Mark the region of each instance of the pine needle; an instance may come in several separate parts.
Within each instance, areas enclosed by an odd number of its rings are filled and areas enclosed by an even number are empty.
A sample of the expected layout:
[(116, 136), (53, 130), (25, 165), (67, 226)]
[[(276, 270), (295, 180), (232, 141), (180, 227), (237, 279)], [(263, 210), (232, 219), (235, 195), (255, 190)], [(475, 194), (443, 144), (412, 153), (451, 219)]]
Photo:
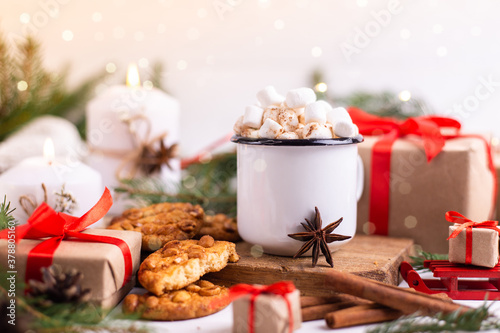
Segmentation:
[(12, 66), (11, 65), (13, 61), (11, 53), (9, 48), (6, 42), (3, 34), (0, 34), (0, 117), (7, 115), (8, 111), (11, 107), (12, 102), (15, 98), (16, 91), (14, 88), (14, 83), (13, 79), (14, 75)]
[(459, 311), (454, 312), (448, 315), (438, 314), (432, 317), (426, 317), (415, 315), (402, 317), (394, 321), (380, 325), (368, 330), (369, 333), (402, 333), (425, 332), (444, 332), (471, 331), (475, 332), (496, 329), (497, 331), (500, 327), (500, 318), (490, 316), (488, 311), (490, 306), (485, 303), (481, 307), (468, 311), (461, 315)]
[(418, 251), (417, 252), (417, 256), (409, 256), (412, 261), (412, 267), (416, 270), (427, 270), (424, 266), (424, 261), (427, 260), (448, 260), (448, 255), (446, 254), (437, 254), (426, 252), (420, 250)]
[[(61, 333), (65, 332), (84, 333), (102, 333), (106, 332), (113, 333), (147, 333), (152, 331), (147, 328), (138, 326), (134, 321), (139, 320), (139, 315), (135, 314), (122, 314), (111, 317), (106, 317), (110, 311), (109, 309), (104, 309), (91, 303), (82, 303), (78, 304), (66, 303), (53, 304), (44, 307), (36, 306), (36, 304), (40, 304), (39, 299), (30, 297), (24, 295), (24, 285), (16, 282), (16, 293), (15, 297), (16, 311), (16, 325), (22, 323), (23, 327), (31, 329), (39, 333)], [(4, 306), (11, 298), (7, 291), (8, 285), (7, 274), (0, 274), (0, 307), (5, 310)], [(10, 327), (6, 323), (0, 321), (0, 330)]]
[(41, 46), (34, 38), (30, 37), (21, 42), (17, 42), (13, 45), (8, 45), (3, 35), (0, 33), (0, 142), (2, 140), (28, 122), (42, 115), (53, 115), (68, 118), (76, 124), (83, 134), (84, 105), (93, 92), (93, 88), (104, 78), (105, 74), (98, 75), (91, 77), (73, 90), (67, 89), (68, 68), (58, 73), (52, 73), (44, 68)]
[(6, 229), (9, 227), (18, 225), (17, 224), (17, 223), (12, 215), (12, 213), (15, 209), (16, 208), (10, 209), (10, 202), (7, 202), (6, 196), (4, 196), (3, 204), (2, 202), (0, 205), (0, 230)]
[[(375, 92), (359, 91), (343, 96), (334, 96), (329, 90), (325, 92), (316, 91), (317, 98), (329, 101), (332, 105), (339, 106), (352, 106), (362, 109), (367, 112), (383, 117), (392, 117), (402, 119), (430, 114), (431, 112), (423, 100), (413, 96), (408, 100), (404, 101), (399, 98), (398, 94), (389, 91)], [(324, 82), (323, 72), (318, 69), (313, 72), (311, 76), (312, 85), (315, 86), (319, 83)]]
[(153, 64), (149, 80), (152, 84), (155, 87), (166, 92), (168, 92), (162, 85), (162, 78), (164, 71), (162, 63), (158, 61)]
[(204, 163), (195, 163), (190, 165), (186, 170), (186, 174), (183, 178), (181, 185), (174, 194), (166, 190), (169, 186), (156, 179), (149, 178), (141, 179), (123, 180), (121, 186), (114, 191), (126, 194), (135, 201), (135, 205), (139, 207), (164, 202), (188, 202), (201, 205), (207, 214), (223, 213), (229, 216), (236, 216), (236, 189), (234, 185), (234, 181), (236, 176), (236, 153), (226, 153), (213, 156), (211, 160)]

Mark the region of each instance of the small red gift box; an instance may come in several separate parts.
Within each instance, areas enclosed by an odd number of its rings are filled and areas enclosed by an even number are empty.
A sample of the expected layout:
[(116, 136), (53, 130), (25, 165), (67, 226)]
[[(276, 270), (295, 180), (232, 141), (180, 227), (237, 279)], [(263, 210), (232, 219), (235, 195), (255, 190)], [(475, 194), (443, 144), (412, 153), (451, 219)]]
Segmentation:
[(497, 228), (498, 222), (494, 221), (473, 222), (457, 212), (451, 211), (446, 213), (446, 219), (455, 225), (449, 227), (449, 262), (488, 267), (493, 268), (499, 263), (499, 237), (500, 229)]
[(230, 298), (237, 298), (233, 303), (233, 333), (244, 333), (291, 332), (296, 329), (300, 328), (302, 320), (300, 302), (300, 293), (291, 282), (283, 281), (267, 286), (240, 284), (230, 288)]

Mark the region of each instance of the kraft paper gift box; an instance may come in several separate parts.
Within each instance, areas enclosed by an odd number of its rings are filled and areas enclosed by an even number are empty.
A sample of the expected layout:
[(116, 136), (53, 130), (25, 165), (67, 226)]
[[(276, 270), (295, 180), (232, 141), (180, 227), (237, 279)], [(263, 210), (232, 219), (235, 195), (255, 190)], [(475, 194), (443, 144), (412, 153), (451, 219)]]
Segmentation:
[[(445, 141), (445, 145), (440, 153), (428, 163), (421, 138), (405, 137), (396, 140), (392, 148), (390, 170), (388, 236), (411, 238), (427, 252), (447, 253), (448, 225), (442, 223), (443, 216), (450, 210), (459, 211), (473, 220), (480, 221), (490, 219), (494, 206), (494, 178), (488, 162), (488, 151), (484, 141), (478, 138), (468, 137), (449, 139)], [(365, 141), (358, 145), (360, 155), (363, 161), (365, 176), (363, 193), (358, 203), (357, 218), (357, 232), (366, 234), (377, 233), (369, 218), (372, 148), (381, 137), (365, 136)]]
[[(269, 332), (280, 333), (289, 333), (290, 314), (286, 302), (282, 296), (264, 293), (257, 296), (254, 301), (254, 320), (253, 325), (254, 329), (254, 333), (265, 333)], [(246, 295), (233, 301), (233, 333), (244, 333), (249, 332), (249, 327), (250, 295)], [(285, 296), (289, 301), (291, 306), (293, 325), (294, 330), (300, 328), (302, 320), (300, 302), (300, 292), (296, 289)]]
[[(74, 268), (82, 272), (84, 276), (81, 283), (83, 289), (91, 289), (91, 301), (104, 308), (113, 308), (132, 289), (135, 283), (135, 274), (139, 268), (142, 237), (139, 232), (99, 229), (87, 229), (82, 233), (118, 238), (124, 241), (130, 249), (132, 257), (132, 275), (126, 285), (122, 286), (125, 278), (124, 259), (123, 254), (118, 246), (106, 243), (73, 241), (69, 240), (63, 240), (55, 252), (53, 258), (53, 263), (61, 266), (65, 270)], [(15, 247), (15, 256), (16, 282), (23, 284), (25, 280), (25, 276), (28, 253), (43, 240), (22, 239)], [(7, 268), (7, 240), (0, 240), (0, 267)]]
[[(466, 229), (462, 230), (455, 238), (449, 238), (449, 262), (465, 264), (466, 262), (466, 250), (467, 246), (471, 246), (472, 251), (470, 264), (473, 265), (493, 268), (498, 264), (499, 258), (499, 235), (497, 231), (489, 229), (477, 228), (472, 228), (472, 240), (471, 244), (467, 244), (466, 237)], [(452, 234), (458, 226), (449, 226), (449, 234)]]

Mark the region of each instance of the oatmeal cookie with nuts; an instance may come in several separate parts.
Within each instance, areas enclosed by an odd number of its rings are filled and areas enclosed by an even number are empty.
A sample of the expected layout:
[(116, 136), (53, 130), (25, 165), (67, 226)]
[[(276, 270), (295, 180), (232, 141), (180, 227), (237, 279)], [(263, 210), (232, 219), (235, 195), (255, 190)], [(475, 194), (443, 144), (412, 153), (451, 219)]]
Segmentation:
[(199, 239), (204, 235), (208, 235), (212, 236), (216, 240), (222, 240), (226, 241), (235, 242), (241, 240), (240, 236), (238, 232), (236, 220), (235, 218), (231, 218), (224, 214), (217, 214), (215, 215), (205, 215), (204, 221), (202, 226), (195, 237), (195, 238)]
[(142, 295), (131, 294), (124, 299), (123, 306), (124, 313), (139, 313), (142, 319), (159, 320), (183, 320), (196, 318), (206, 316), (217, 312), (223, 309), (230, 303), (229, 299), (224, 296), (228, 296), (228, 289), (224, 287), (215, 285), (212, 283), (204, 280), (200, 280), (180, 290), (170, 291), (160, 296), (157, 296), (151, 293), (146, 293)]
[(236, 252), (234, 243), (223, 241), (215, 241), (211, 236), (205, 235), (199, 240), (170, 241), (161, 249), (148, 256), (142, 263), (139, 269), (138, 275), (138, 279), (142, 286), (150, 292), (159, 296), (169, 291), (183, 288), (196, 281), (206, 273), (219, 271), (225, 267), (228, 262), (236, 262), (240, 259)]
[(201, 228), (204, 218), (204, 210), (198, 205), (193, 205), (189, 203), (161, 203), (142, 208), (133, 208), (125, 211), (121, 217), (117, 217), (112, 220), (108, 229), (137, 231), (142, 233), (142, 251), (155, 251), (171, 240), (183, 240), (193, 238)]

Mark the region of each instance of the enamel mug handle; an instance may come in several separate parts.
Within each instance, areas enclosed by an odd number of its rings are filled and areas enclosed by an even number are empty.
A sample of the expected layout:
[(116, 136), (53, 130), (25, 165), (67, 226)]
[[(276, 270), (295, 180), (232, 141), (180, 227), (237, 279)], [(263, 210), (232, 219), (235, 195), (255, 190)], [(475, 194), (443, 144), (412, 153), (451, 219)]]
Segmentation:
[(357, 176), (356, 199), (358, 202), (363, 192), (364, 184), (364, 170), (363, 163), (361, 158), (358, 154), (357, 157)]

